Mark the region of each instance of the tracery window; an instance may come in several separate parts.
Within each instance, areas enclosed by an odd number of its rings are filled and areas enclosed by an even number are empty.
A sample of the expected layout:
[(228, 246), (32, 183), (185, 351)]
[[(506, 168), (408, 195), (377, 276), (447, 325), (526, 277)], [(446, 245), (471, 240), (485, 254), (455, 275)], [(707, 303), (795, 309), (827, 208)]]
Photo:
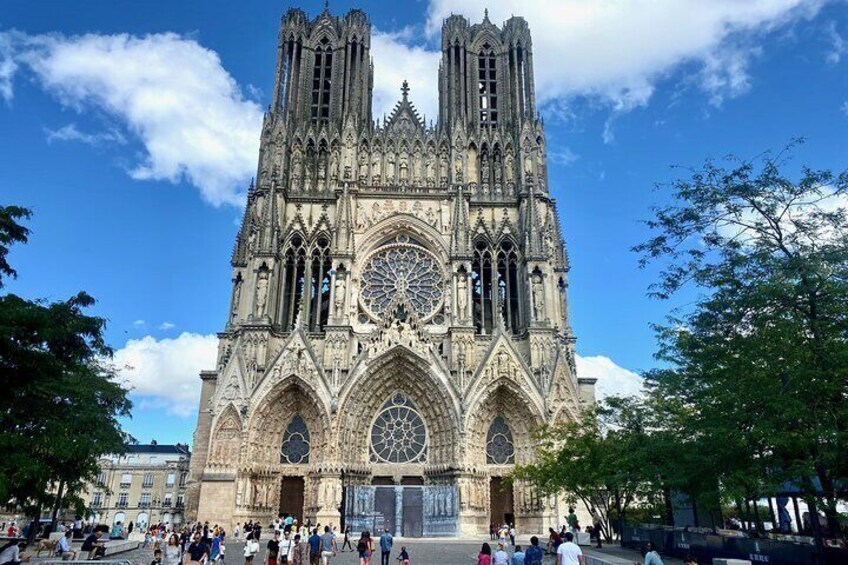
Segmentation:
[(474, 255), (472, 262), (472, 287), (474, 323), (478, 334), (489, 334), (500, 324), (500, 316), (507, 330), (516, 333), (520, 331), (522, 326), (521, 303), (521, 283), (519, 275), (519, 259), (516, 245), (510, 240), (506, 240), (498, 247), (495, 257), (485, 240), (475, 242)]
[(422, 320), (430, 319), (441, 309), (444, 293), (444, 274), (437, 257), (413, 240), (404, 235), (400, 235), (394, 240), (379, 248), (365, 260), (362, 275), (362, 286), (360, 298), (364, 308), (374, 319), (380, 320), (396, 295), (403, 294)]
[(285, 431), (281, 448), (281, 463), (288, 464), (304, 464), (309, 463), (310, 447), (311, 449), (309, 431), (305, 421), (300, 415), (295, 415), (289, 423)]
[(315, 51), (315, 57), (313, 69), (312, 97), (311, 102), (311, 117), (313, 122), (322, 121), (327, 121), (329, 118), (329, 112), (332, 77), (332, 49), (327, 38), (323, 37), (320, 42), (321, 44)]
[(371, 461), (385, 463), (422, 463), (426, 461), (427, 441), (427, 432), (423, 420), (413, 403), (401, 392), (395, 392), (383, 405), (372, 425), (371, 432)]
[(310, 272), (311, 290), (310, 296), (311, 300), (309, 314), (309, 331), (318, 332), (328, 323), (330, 303), (329, 299), (330, 289), (330, 273), (332, 265), (329, 255), (329, 240), (325, 238), (319, 238), (315, 247), (312, 252), (312, 259)]
[(300, 306), (299, 300), (303, 293), (303, 284), (305, 279), (306, 259), (306, 252), (303, 238), (297, 235), (292, 238), (286, 251), (283, 265), (280, 316), (280, 321), (283, 327), (287, 331), (292, 329)]
[(484, 44), (484, 49), (478, 56), (479, 79), (478, 83), (479, 91), (479, 101), (480, 123), (484, 125), (496, 125), (498, 120), (497, 88), (496, 71), (496, 59), (488, 44)]
[(510, 429), (503, 417), (497, 416), (490, 426), (487, 434), (486, 447), (486, 460), (487, 464), (496, 464), (498, 465), (511, 464), (515, 462), (515, 451), (512, 434)]

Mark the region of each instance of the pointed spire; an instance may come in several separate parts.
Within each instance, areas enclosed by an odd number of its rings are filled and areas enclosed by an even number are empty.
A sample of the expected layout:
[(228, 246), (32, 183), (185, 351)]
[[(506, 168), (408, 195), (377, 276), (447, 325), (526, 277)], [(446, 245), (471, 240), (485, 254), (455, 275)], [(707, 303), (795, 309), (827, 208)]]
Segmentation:
[(524, 222), (524, 227), (525, 253), (527, 257), (541, 257), (542, 253), (541, 238), (542, 227), (538, 215), (535, 189), (534, 182), (529, 183), (529, 193), (527, 197)]
[(348, 189), (348, 183), (345, 181), (343, 191), (338, 202), (335, 247), (336, 252), (344, 254), (353, 252), (353, 228), (351, 198)]
[(452, 222), (453, 226), (452, 240), (451, 244), (453, 253), (460, 255), (468, 253), (469, 249), (469, 215), (466, 200), (462, 191), (462, 185), (459, 185), (456, 195), (454, 197), (454, 206)]
[(405, 102), (408, 98), (408, 94), (410, 89), (409, 86), (408, 81), (404, 78), (401, 89), (403, 99)]
[(484, 22), (486, 23), (490, 23), (489, 17), (489, 13), (488, 8), (485, 8), (484, 11)]

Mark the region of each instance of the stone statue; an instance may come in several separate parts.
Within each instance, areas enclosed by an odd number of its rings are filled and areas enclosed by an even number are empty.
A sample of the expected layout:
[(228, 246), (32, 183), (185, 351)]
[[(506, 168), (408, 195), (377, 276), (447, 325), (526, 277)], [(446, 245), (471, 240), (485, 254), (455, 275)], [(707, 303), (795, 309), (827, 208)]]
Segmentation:
[(533, 172), (533, 163), (531, 150), (528, 146), (526, 149), (525, 147), (524, 168), (524, 172), (527, 178), (532, 178)]
[(382, 169), (381, 156), (379, 149), (375, 149), (372, 155), (372, 162), (371, 171), (373, 180), (373, 184), (378, 185), (380, 182)]
[(447, 186), (448, 167), (447, 152), (443, 149), (440, 154), (439, 159), (440, 181), (442, 186)]
[(330, 167), (329, 165), (330, 173), (330, 178), (333, 182), (338, 179), (339, 153), (338, 148), (334, 148), (331, 153), (330, 158)]
[(364, 149), (360, 149), (358, 160), (358, 178), (361, 183), (367, 182), (368, 174), (368, 154)]
[(466, 274), (462, 274), (458, 277), (457, 284), (457, 312), (459, 321), (465, 321), (467, 317), (468, 289), (468, 283)]
[(242, 280), (241, 276), (237, 276), (234, 280), (234, 285), (232, 303), (231, 314), (231, 318), (234, 322), (238, 317), (238, 315), (240, 300), (242, 285), (243, 280)]
[(539, 321), (544, 320), (545, 313), (544, 310), (544, 289), (541, 275), (537, 274), (533, 276), (532, 285), (532, 294), (535, 320)]
[(412, 165), (412, 182), (415, 186), (421, 184), (422, 166), (422, 155), (420, 149), (416, 148), (415, 152), (413, 156)]
[(408, 160), (407, 156), (404, 152), (400, 157), (399, 168), (399, 182), (402, 184), (406, 184), (409, 180), (408, 176), (409, 172), (408, 167)]
[(455, 180), (457, 182), (462, 182), (463, 178), (463, 168), (462, 157), (457, 153), (454, 164)]
[(292, 156), (291, 174), (292, 184), (299, 189), (300, 180), (302, 176), (302, 153), (300, 147), (296, 146), (294, 149)]
[(263, 269), (259, 273), (256, 290), (256, 314), (261, 317), (265, 315), (268, 290), (268, 272)]
[(334, 298), (335, 314), (337, 318), (343, 317), (344, 313), (345, 294), (346, 286), (345, 280), (343, 276), (337, 276), (335, 281)]
[(352, 170), (353, 148), (349, 147), (345, 149), (343, 166), (344, 166), (343, 174), (343, 178), (346, 180), (350, 179), (352, 174)]
[(391, 152), (387, 155), (386, 164), (386, 183), (390, 183), (394, 182), (395, 178), (396, 166), (396, 158), (395, 153)]
[(514, 160), (511, 152), (506, 154), (504, 162), (504, 173), (506, 182), (509, 183), (513, 182), (514, 178)]
[(428, 150), (426, 161), (426, 181), (428, 185), (432, 186), (435, 182), (435, 166), (436, 168), (435, 157), (432, 148)]

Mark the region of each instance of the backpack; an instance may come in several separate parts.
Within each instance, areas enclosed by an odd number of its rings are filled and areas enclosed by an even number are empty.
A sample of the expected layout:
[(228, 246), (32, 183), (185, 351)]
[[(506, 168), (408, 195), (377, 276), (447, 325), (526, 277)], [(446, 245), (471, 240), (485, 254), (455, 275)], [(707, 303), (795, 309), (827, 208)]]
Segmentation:
[(357, 545), (357, 551), (361, 553), (367, 551), (367, 545), (365, 541), (364, 540), (360, 540)]

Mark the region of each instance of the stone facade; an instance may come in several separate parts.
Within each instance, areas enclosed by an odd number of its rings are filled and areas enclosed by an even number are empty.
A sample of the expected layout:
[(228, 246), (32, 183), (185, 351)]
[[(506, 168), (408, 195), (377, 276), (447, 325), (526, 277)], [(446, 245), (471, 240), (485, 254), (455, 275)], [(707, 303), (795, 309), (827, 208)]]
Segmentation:
[(104, 456), (100, 462), (100, 475), (95, 483), (86, 485), (81, 495), (93, 512), (89, 519), (95, 523), (113, 524), (119, 521), (126, 526), (132, 521), (142, 532), (143, 526), (161, 523), (178, 524), (183, 523), (185, 496), (191, 456), (187, 445), (159, 445), (154, 443), (146, 445), (127, 444), (125, 454)]
[(456, 522), (439, 530), (453, 535), (485, 532), (490, 522), (513, 518), (521, 531), (541, 530), (557, 522), (557, 502), (537, 495), (529, 485), (502, 486), (513, 465), (532, 460), (534, 428), (578, 418), (585, 405), (594, 403), (594, 379), (577, 379), (567, 305), (568, 263), (554, 201), (549, 194), (544, 130), (535, 110), (532, 45), (527, 22), (515, 16), (499, 27), (487, 20), (474, 25), (458, 15), (444, 21), (439, 82), (440, 116), (435, 124), (426, 125), (413, 105), (406, 82), (392, 114), (376, 124), (371, 117), (373, 70), (370, 60), (370, 19), (357, 9), (339, 18), (326, 10), (314, 19), (293, 8), (281, 20), (274, 98), (263, 124), (258, 169), (232, 255), (233, 283), (227, 324), (220, 336), (217, 368), (204, 374), (187, 503), (190, 517), (223, 524), (270, 518), (282, 510), (323, 523), (339, 523), (352, 508), (372, 508), (374, 500), (353, 505), (352, 493), (378, 492), (364, 485), (393, 485), (425, 489), (423, 513)]

